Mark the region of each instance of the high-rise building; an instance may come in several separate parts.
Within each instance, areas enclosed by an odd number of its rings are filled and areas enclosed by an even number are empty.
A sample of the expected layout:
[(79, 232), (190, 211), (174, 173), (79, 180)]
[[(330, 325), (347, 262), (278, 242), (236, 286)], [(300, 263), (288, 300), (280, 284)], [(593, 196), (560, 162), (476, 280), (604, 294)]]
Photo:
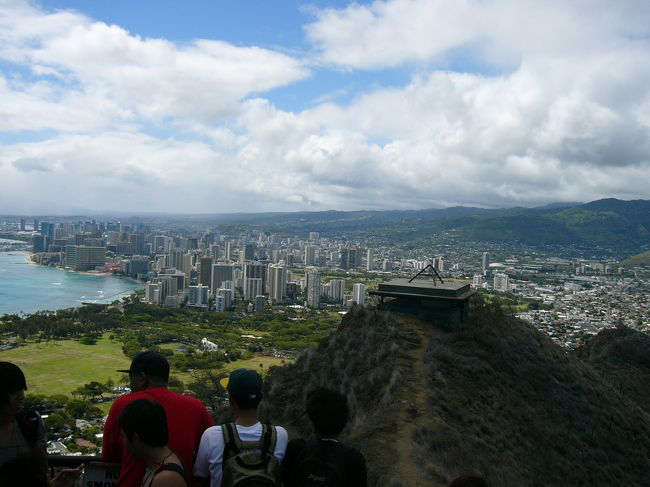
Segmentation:
[(244, 299), (254, 300), (255, 297), (262, 294), (262, 278), (244, 278)]
[(368, 247), (367, 252), (367, 256), (366, 269), (369, 271), (374, 269), (375, 265), (374, 249)]
[(33, 222), (33, 231), (35, 232), (39, 232), (39, 221), (38, 219), (34, 219)]
[(149, 267), (150, 263), (148, 258), (143, 256), (138, 256), (136, 255), (131, 258), (128, 263), (127, 270), (127, 274), (132, 277), (137, 277), (140, 275), (146, 275), (149, 271)]
[(168, 264), (169, 266), (177, 269), (182, 270), (182, 260), (184, 253), (182, 250), (171, 250), (168, 256)]
[(320, 238), (320, 233), (318, 232), (309, 232), (309, 240), (313, 242), (315, 242), (319, 240)]
[(267, 269), (267, 265), (257, 262), (250, 262), (243, 264), (244, 279), (249, 278), (260, 278), (262, 281), (262, 289), (258, 294), (266, 294)]
[(356, 303), (360, 305), (364, 305), (365, 303), (365, 285), (361, 283), (355, 283), (353, 286), (353, 301)]
[(382, 270), (385, 272), (390, 272), (393, 270), (393, 266), (392, 261), (388, 259), (384, 259), (382, 263)]
[(263, 312), (264, 310), (266, 300), (265, 296), (261, 295), (257, 295), (254, 300), (255, 306), (255, 312)]
[(309, 272), (306, 277), (307, 281), (306, 283), (307, 287), (307, 306), (311, 308), (318, 308), (320, 303), (320, 274), (317, 272)]
[(40, 234), (44, 236), (48, 236), (54, 238), (55, 236), (55, 224), (53, 223), (46, 222), (42, 222), (40, 226)]
[(342, 303), (344, 299), (345, 287), (345, 279), (334, 279), (329, 282), (330, 288), (329, 292), (330, 292), (329, 296), (334, 302), (338, 303)]
[(475, 287), (479, 288), (482, 287), (483, 283), (483, 275), (479, 274), (474, 274), (473, 279), (472, 285)]
[(342, 248), (341, 251), (341, 260), (340, 267), (344, 269), (351, 269), (355, 268), (359, 266), (361, 262), (361, 249), (353, 248)]
[(304, 264), (307, 266), (311, 266), (315, 265), (316, 253), (316, 247), (312, 245), (308, 245), (305, 247), (304, 258)]
[(281, 301), (286, 296), (287, 278), (287, 268), (281, 265), (269, 265), (269, 292), (270, 298), (274, 301)]
[(434, 258), (433, 266), (436, 271), (440, 272), (444, 272), (444, 258), (445, 257), (442, 256)]
[(486, 274), (489, 269), (490, 260), (489, 257), (489, 253), (487, 252), (483, 252), (482, 255), (482, 274)]
[[(215, 300), (221, 298), (223, 301), (223, 309), (220, 311), (225, 311), (232, 308), (233, 300), (233, 292), (232, 288), (221, 288), (217, 290), (217, 291)], [(230, 283), (232, 286), (232, 281), (225, 281)]]
[(66, 245), (65, 250), (65, 265), (76, 270), (90, 270), (105, 264), (106, 252), (106, 247), (95, 247), (80, 245)]
[(213, 259), (210, 257), (201, 257), (200, 261), (199, 278), (199, 284), (207, 286), (211, 286), (212, 273)]
[(509, 275), (502, 273), (495, 273), (493, 283), (493, 289), (505, 292), (509, 291)]
[(250, 243), (245, 245), (244, 250), (244, 261), (249, 261), (254, 259), (255, 255), (255, 245)]
[(227, 241), (225, 244), (225, 255), (227, 260), (232, 261), (234, 260), (234, 243), (231, 241)]
[(233, 274), (234, 266), (231, 264), (217, 263), (212, 265), (211, 289), (214, 294), (217, 290), (221, 288), (224, 281), (233, 281)]
[(186, 276), (189, 282), (190, 278), (191, 279), (193, 267), (193, 255), (189, 253), (185, 254), (183, 254), (181, 266), (182, 273), (183, 272)]
[(209, 295), (209, 287), (200, 284), (195, 286), (189, 286), (188, 304), (196, 306), (204, 306), (208, 305)]

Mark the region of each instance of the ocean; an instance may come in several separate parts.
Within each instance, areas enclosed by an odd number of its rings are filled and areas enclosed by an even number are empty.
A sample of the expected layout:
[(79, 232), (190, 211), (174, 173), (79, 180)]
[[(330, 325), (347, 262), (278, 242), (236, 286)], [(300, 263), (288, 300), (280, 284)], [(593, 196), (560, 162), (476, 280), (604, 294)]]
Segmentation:
[(141, 289), (142, 285), (134, 281), (114, 276), (101, 276), (85, 274), (32, 264), (27, 253), (9, 251), (0, 253), (0, 315), (18, 313), (22, 312), (27, 314), (42, 310), (51, 310), (81, 306), (82, 302), (110, 303), (132, 293), (137, 289)]

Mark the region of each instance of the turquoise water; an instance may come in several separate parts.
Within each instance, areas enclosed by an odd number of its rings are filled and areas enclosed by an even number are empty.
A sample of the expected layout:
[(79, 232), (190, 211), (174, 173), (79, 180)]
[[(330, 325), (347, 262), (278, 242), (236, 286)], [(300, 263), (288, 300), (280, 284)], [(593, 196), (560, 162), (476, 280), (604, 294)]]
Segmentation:
[(101, 276), (82, 274), (50, 267), (36, 265), (29, 262), (27, 253), (9, 252), (0, 252), (0, 315), (16, 313), (31, 313), (42, 310), (52, 310), (80, 306), (82, 302), (109, 303), (142, 288), (141, 284), (130, 280), (112, 276)]

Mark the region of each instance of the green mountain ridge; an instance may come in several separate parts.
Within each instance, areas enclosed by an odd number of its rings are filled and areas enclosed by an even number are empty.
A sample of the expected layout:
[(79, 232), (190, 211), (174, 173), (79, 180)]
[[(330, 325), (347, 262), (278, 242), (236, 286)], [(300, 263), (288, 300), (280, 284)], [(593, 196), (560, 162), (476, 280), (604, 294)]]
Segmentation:
[(293, 436), (308, 436), (311, 430), (303, 408), (305, 394), (315, 386), (328, 386), (348, 394), (352, 418), (341, 439), (361, 450), (367, 459), (371, 486), (443, 486), (462, 473), (475, 473), (485, 476), (491, 485), (508, 486), (588, 485), (592, 486), (647, 485), (650, 444), (650, 362), (650, 338), (628, 329), (602, 332), (577, 353), (562, 349), (533, 327), (479, 300), (473, 303), (468, 321), (449, 332), (426, 318), (356, 307), (343, 318), (341, 326), (315, 349), (304, 351), (292, 365), (271, 369), (263, 412), (265, 419), (287, 427)]

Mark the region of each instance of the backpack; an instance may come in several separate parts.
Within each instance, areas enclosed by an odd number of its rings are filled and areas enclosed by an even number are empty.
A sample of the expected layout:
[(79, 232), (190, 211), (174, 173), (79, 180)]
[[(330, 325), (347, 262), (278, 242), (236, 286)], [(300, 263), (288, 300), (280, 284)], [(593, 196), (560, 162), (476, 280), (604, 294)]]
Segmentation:
[(35, 447), (38, 438), (39, 426), (41, 417), (37, 411), (31, 409), (27, 409), (18, 413), (15, 417), (22, 435), (29, 446), (31, 448)]
[(274, 456), (274, 452), (277, 440), (276, 427), (263, 423), (263, 432), (259, 441), (241, 441), (234, 423), (228, 423), (221, 426), (224, 437), (223, 472), (222, 487), (281, 487), (279, 465)]
[(345, 485), (346, 475), (345, 454), (351, 448), (341, 443), (332, 441), (321, 440), (313, 441), (305, 442), (305, 447), (296, 460), (295, 466), (292, 470), (291, 475), (292, 481), (291, 485), (303, 487), (341, 487)]

